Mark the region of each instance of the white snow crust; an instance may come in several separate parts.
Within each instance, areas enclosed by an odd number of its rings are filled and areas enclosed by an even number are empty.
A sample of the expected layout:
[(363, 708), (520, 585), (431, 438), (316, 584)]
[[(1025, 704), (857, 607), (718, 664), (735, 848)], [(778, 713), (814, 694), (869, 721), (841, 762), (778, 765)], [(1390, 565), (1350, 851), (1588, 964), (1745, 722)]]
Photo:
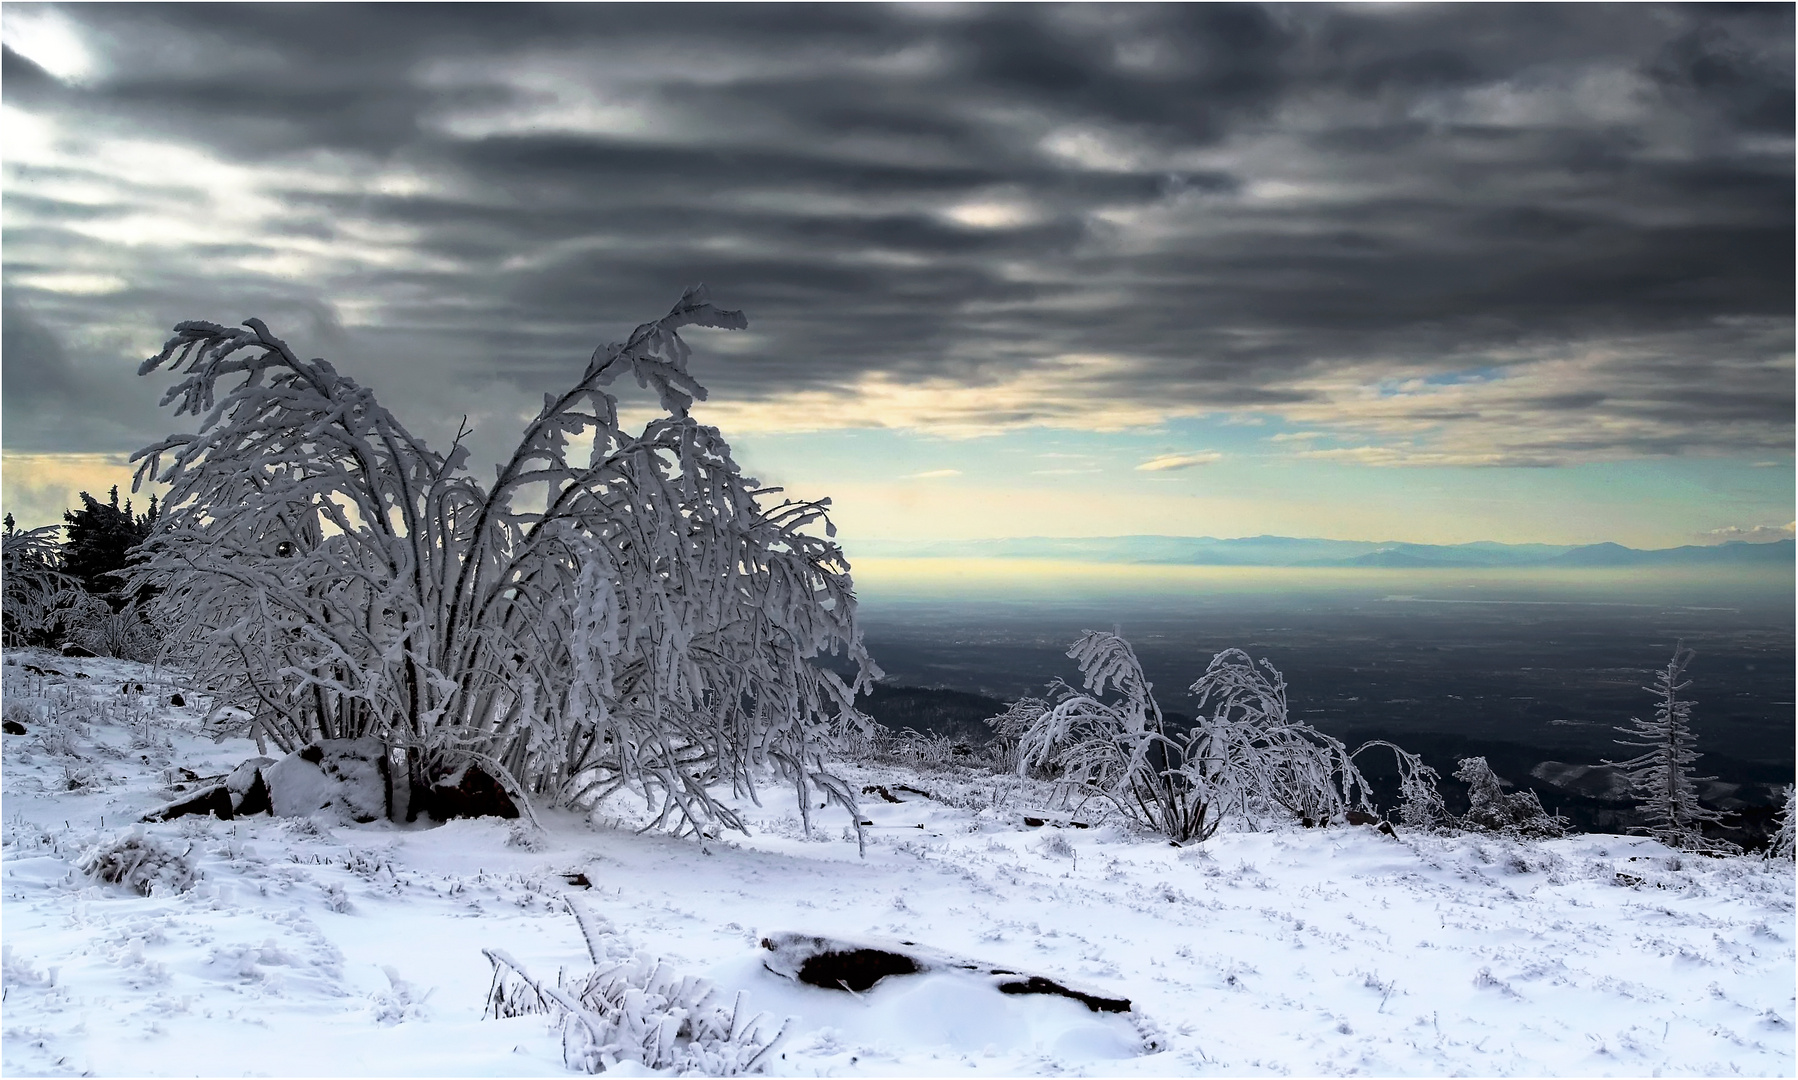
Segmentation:
[[(756, 831), (702, 840), (633, 832), (624, 802), (587, 816), (538, 809), (543, 829), (491, 819), (351, 826), (338, 817), (178, 820), (141, 827), (198, 873), (187, 891), (106, 884), (76, 869), (84, 853), (121, 837), (186, 774), (221, 778), (257, 751), (247, 739), (216, 744), (197, 735), (202, 706), (167, 707), (170, 674), (118, 661), (9, 652), (3, 678), (8, 715), (27, 718), (28, 734), (4, 736), (0, 924), (4, 931), (0, 1069), (9, 1075), (569, 1075), (550, 1016), (482, 1019), (491, 970), (480, 949), (501, 949), (542, 976), (592, 967), (567, 896), (610, 921), (622, 942), (791, 1023), (767, 1070), (774, 1075), (1792, 1075), (1795, 1066), (1793, 864), (1684, 856), (1649, 839), (1589, 834), (1544, 843), (1345, 828), (1223, 835), (1186, 849), (1117, 828), (1026, 828), (1021, 808), (1045, 793), (980, 774), (845, 767), (856, 786), (882, 784), (905, 801), (863, 796), (870, 842), (863, 858), (841, 810), (818, 811), (808, 838), (785, 788), (732, 800)], [(859, 996), (803, 986), (765, 970), (760, 938), (781, 930), (854, 938), (885, 937), (1076, 982), (1132, 999), (1133, 1016), (1098, 1015), (1067, 998), (999, 995), (977, 977), (949, 971), (888, 978)], [(64, 675), (27, 675), (18, 660)]]

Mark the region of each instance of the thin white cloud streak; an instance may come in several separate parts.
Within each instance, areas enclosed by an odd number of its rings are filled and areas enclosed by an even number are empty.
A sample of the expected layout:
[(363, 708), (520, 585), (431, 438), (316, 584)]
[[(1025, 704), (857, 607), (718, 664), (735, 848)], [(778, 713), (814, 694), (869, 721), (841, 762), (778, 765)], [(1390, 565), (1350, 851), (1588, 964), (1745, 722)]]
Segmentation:
[(1161, 455), (1145, 461), (1135, 466), (1136, 471), (1153, 472), (1180, 470), (1214, 463), (1223, 459), (1223, 454), (1216, 452), (1197, 452), (1199, 453), (1169, 454)]
[(1706, 531), (1701, 538), (1709, 542), (1744, 541), (1759, 543), (1793, 538), (1798, 532), (1798, 522), (1789, 522), (1782, 525), (1729, 526)]
[(1117, 394), (1114, 388), (1140, 369), (1140, 365), (1120, 357), (1073, 355), (1057, 357), (977, 382), (945, 378), (909, 379), (883, 372), (866, 373), (836, 387), (789, 392), (757, 401), (710, 401), (694, 406), (693, 415), (730, 433), (779, 433), (869, 428), (912, 430), (949, 438), (974, 438), (1032, 427), (1043, 427), (1114, 432), (1156, 427), (1172, 417), (1200, 415), (1206, 409), (1135, 401)]

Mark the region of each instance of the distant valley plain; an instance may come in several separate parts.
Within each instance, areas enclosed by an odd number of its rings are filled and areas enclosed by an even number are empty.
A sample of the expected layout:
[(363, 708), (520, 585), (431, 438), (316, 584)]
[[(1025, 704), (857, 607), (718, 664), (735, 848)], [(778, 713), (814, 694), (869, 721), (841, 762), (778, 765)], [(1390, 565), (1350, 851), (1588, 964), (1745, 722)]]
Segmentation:
[[(1083, 629), (1118, 629), (1134, 644), (1164, 710), (1191, 712), (1187, 689), (1216, 652), (1233, 646), (1270, 661), (1286, 676), (1292, 715), (1349, 742), (1382, 736), (1413, 748), (1447, 775), (1458, 756), (1483, 752), (1506, 778), (1530, 786), (1585, 827), (1619, 827), (1621, 803), (1568, 780), (1568, 768), (1631, 756), (1615, 727), (1651, 711), (1650, 672), (1664, 665), (1679, 640), (1698, 652), (1690, 672), (1701, 773), (1718, 776), (1707, 797), (1759, 807), (1794, 776), (1794, 583), (1789, 541), (1783, 561), (1766, 550), (1729, 561), (1593, 566), (1218, 566), (951, 556), (854, 559), (868, 642), (893, 687), (926, 687), (1006, 701), (1042, 693), (1049, 680), (1079, 675), (1064, 650)], [(963, 701), (963, 720), (987, 703)]]

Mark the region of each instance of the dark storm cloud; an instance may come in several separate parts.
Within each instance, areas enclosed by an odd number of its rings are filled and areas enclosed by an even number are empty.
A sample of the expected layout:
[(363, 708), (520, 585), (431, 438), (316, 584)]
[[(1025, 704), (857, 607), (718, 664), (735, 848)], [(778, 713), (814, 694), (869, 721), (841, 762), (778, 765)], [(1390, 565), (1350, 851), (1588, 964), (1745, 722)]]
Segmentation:
[[(8, 163), (7, 290), (53, 328), (112, 326), (62, 343), (91, 364), (130, 331), (154, 339), (176, 318), (290, 317), (292, 332), (369, 365), (367, 380), (452, 410), (455, 385), (545, 388), (605, 336), (656, 313), (696, 280), (751, 317), (752, 335), (725, 358), (700, 354), (716, 396), (750, 400), (849, 384), (866, 373), (993, 380), (1067, 354), (1126, 357), (1089, 390), (1172, 409), (1328, 406), (1340, 380), (1568, 360), (1582, 374), (1504, 406), (1529, 409), (1572, 454), (1789, 449), (1791, 425), (1793, 14), (1790, 6), (1155, 7), (80, 5), (63, 9), (97, 56), (91, 75), (60, 81), (9, 49), (3, 60), (8, 106), (51, 121), (72, 145), (131, 139), (196, 148), (231, 177), (96, 156)], [(1462, 399), (1418, 402), (1408, 420), (1452, 426), (1507, 412)], [(154, 220), (216, 202), (179, 240), (155, 235)], [(10, 354), (8, 445), (46, 446), (42, 425), (12, 426)], [(1576, 427), (1579, 414), (1619, 416), (1606, 437)], [(261, 202), (219, 196), (248, 182)]]

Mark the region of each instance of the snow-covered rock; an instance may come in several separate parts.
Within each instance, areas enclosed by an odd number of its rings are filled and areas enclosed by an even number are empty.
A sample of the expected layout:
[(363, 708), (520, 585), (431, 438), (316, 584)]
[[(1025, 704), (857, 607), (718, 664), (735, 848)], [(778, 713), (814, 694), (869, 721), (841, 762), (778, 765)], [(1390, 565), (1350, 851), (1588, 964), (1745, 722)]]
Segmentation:
[(322, 813), (333, 814), (361, 824), (388, 816), (388, 771), (386, 746), (376, 738), (337, 740), (321, 740), (258, 770), (266, 785), (273, 814), (279, 817), (306, 817)]
[(145, 822), (159, 822), (192, 815), (213, 816), (221, 820), (230, 820), (235, 816), (232, 795), (223, 783), (206, 786), (147, 812), (141, 819)]

